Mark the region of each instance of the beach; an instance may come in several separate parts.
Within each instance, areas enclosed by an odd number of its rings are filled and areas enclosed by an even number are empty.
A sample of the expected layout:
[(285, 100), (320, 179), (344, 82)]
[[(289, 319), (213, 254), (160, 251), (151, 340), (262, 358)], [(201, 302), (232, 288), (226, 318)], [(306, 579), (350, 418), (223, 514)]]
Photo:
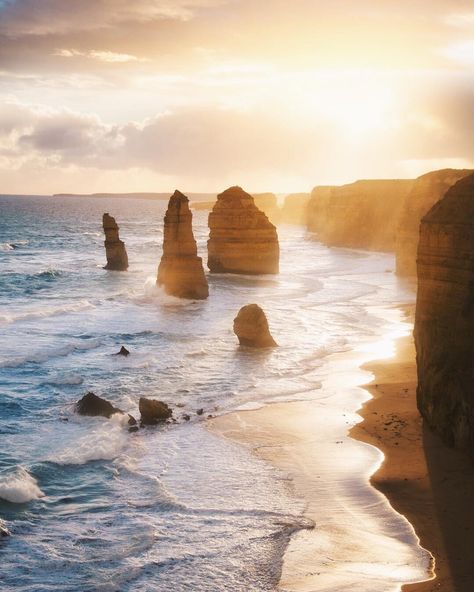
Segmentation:
[[(472, 592), (474, 585), (474, 568), (468, 542), (474, 529), (474, 520), (471, 508), (474, 491), (474, 471), (468, 459), (460, 452), (447, 448), (425, 427), (416, 407), (416, 364), (413, 337), (410, 332), (396, 339), (394, 355), (362, 364), (361, 371), (374, 376), (363, 388), (371, 395), (358, 412), (364, 418), (349, 429), (350, 438), (375, 446), (382, 453), (380, 463), (369, 477), (371, 485), (386, 496), (391, 506), (409, 521), (429, 559), (425, 578), (393, 588), (408, 592)], [(257, 455), (290, 474), (296, 495), (304, 498), (307, 518), (313, 521), (314, 528), (294, 536), (285, 555), (279, 589), (302, 592), (335, 589), (332, 568), (338, 562), (340, 572), (341, 563), (353, 561), (369, 532), (360, 532), (357, 541), (352, 541), (352, 548), (344, 547), (348, 535), (360, 517), (350, 511), (353, 524), (345, 524), (341, 519), (338, 532), (334, 524), (318, 524), (318, 506), (321, 502), (322, 457), (327, 458), (328, 449), (315, 445), (314, 431), (321, 428), (320, 411), (313, 401), (272, 404), (258, 410), (233, 413), (211, 421), (209, 427), (226, 437), (252, 447)], [(406, 316), (408, 327), (413, 323), (414, 305), (404, 305), (399, 308)], [(331, 561), (321, 561), (321, 550), (331, 551)], [(344, 546), (335, 556), (331, 539)], [(372, 590), (392, 589), (387, 581), (386, 587)], [(345, 445), (345, 440), (338, 440), (340, 447)], [(338, 470), (333, 464), (328, 470)]]

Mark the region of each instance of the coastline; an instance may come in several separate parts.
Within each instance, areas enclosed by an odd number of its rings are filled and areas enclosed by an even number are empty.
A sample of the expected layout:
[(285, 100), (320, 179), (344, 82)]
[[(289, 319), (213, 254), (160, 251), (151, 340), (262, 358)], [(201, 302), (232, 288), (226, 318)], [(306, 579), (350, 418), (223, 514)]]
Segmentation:
[[(376, 357), (373, 350), (371, 354), (356, 352), (333, 354), (321, 392), (345, 392), (346, 399), (340, 398), (341, 407), (338, 413), (330, 410), (329, 417), (323, 399), (271, 403), (257, 409), (237, 410), (206, 422), (211, 431), (248, 447), (258, 456), (288, 474), (294, 494), (306, 503), (304, 518), (316, 525), (312, 530), (305, 529), (293, 534), (284, 556), (278, 589), (296, 592), (312, 592), (317, 589), (349, 589), (354, 585), (361, 590), (393, 591), (422, 592), (445, 589), (420, 587), (430, 575), (430, 556), (425, 547), (432, 549), (430, 543), (423, 540), (420, 548), (418, 537), (388, 488), (380, 487), (374, 475), (379, 476), (387, 464), (382, 454), (383, 442), (389, 432), (370, 438), (370, 426), (380, 425), (371, 418), (377, 417), (368, 405), (372, 402), (366, 383), (372, 377), (374, 362), (366, 363)], [(395, 364), (391, 358), (380, 363), (381, 367)], [(407, 553), (401, 541), (411, 546), (411, 554)], [(348, 392), (351, 397), (352, 408), (346, 407)], [(395, 336), (383, 343), (393, 347)], [(363, 416), (364, 428), (357, 426)], [(352, 476), (347, 474), (347, 465), (351, 468)], [(398, 465), (399, 481), (403, 479), (399, 472), (402, 465)], [(393, 307), (399, 314), (401, 307)]]
[[(474, 588), (474, 566), (471, 543), (474, 532), (474, 515), (472, 511), (472, 501), (474, 497), (474, 467), (468, 458), (461, 452), (448, 448), (424, 425), (416, 406), (416, 362), (413, 336), (411, 334), (397, 340), (395, 357), (389, 359), (367, 363), (362, 367), (373, 374), (374, 379), (365, 387), (373, 397), (365, 403), (359, 413), (364, 420), (352, 428), (349, 434), (354, 438), (372, 444), (384, 453), (384, 461), (370, 479), (373, 486), (386, 495), (394, 509), (406, 517), (413, 526), (422, 546), (430, 551), (434, 557), (434, 579), (402, 586), (403, 592), (472, 592)], [(410, 323), (414, 317), (414, 306), (402, 307)]]

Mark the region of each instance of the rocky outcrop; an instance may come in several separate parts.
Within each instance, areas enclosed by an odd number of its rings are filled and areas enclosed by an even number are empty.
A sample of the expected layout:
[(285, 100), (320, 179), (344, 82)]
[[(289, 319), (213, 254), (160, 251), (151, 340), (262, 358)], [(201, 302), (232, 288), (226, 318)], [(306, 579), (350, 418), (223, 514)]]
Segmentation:
[(474, 222), (474, 174), (457, 182), (438, 203), (434, 205), (421, 222), (417, 269), (418, 273), (418, 288), (414, 334), (417, 353), (418, 384), (417, 397), (419, 410), (428, 423), (448, 444), (465, 449), (474, 455)]
[(89, 392), (81, 398), (76, 404), (76, 410), (80, 415), (91, 416), (100, 416), (110, 418), (113, 414), (118, 413), (122, 414), (123, 411), (115, 407), (108, 401), (96, 395), (92, 392)]
[(264, 311), (256, 304), (250, 304), (241, 308), (234, 320), (233, 329), (239, 340), (240, 345), (258, 348), (273, 347), (278, 346), (270, 333), (268, 322)]
[(290, 194), (286, 196), (280, 213), (280, 222), (282, 223), (306, 226), (308, 219), (308, 206), (310, 198), (310, 193), (296, 193), (294, 194)]
[(195, 299), (204, 299), (208, 297), (209, 293), (207, 281), (204, 272), (201, 258), (197, 256), (197, 248), (192, 229), (192, 214), (189, 208), (188, 198), (177, 189), (170, 198), (164, 221), (163, 255), (158, 269), (157, 284), (164, 287), (166, 293), (180, 298)]
[(279, 272), (279, 249), (278, 238), (275, 226), (270, 222), (265, 214), (257, 208), (251, 195), (239, 187), (231, 187), (219, 195), (217, 201), (209, 215), (210, 237), (208, 243), (208, 266), (211, 272), (250, 274), (273, 274)]
[[(117, 413), (123, 415), (124, 413), (120, 408), (115, 407), (108, 401), (96, 395), (92, 392), (89, 392), (81, 398), (75, 405), (76, 412), (81, 415), (88, 416), (98, 416), (108, 418)], [(136, 420), (132, 415), (128, 414), (129, 419), (128, 421), (128, 425), (132, 426), (136, 424)]]
[(413, 184), (413, 180), (362, 180), (351, 184), (340, 186), (323, 186), (314, 188), (308, 206), (308, 230), (315, 233), (317, 239), (330, 246), (354, 248), (383, 251), (393, 251), (395, 247), (395, 238), (399, 216), (407, 195)]
[(400, 215), (396, 238), (396, 273), (401, 276), (416, 276), (416, 258), (418, 245), (420, 225), (421, 220), (431, 207), (443, 197), (449, 188), (462, 178), (473, 172), (468, 170), (445, 169), (428, 173), (416, 179), (413, 186), (406, 198)]
[(172, 411), (168, 405), (158, 400), (154, 400), (141, 397), (139, 400), (139, 409), (141, 416), (141, 425), (154, 425), (163, 422), (172, 417)]
[(107, 264), (104, 268), (109, 270), (122, 271), (126, 271), (128, 268), (128, 258), (124, 242), (119, 239), (119, 228), (114, 218), (107, 213), (103, 213), (103, 227), (106, 239), (104, 243), (106, 251)]
[(130, 355), (130, 351), (126, 348), (123, 346), (121, 346), (121, 349), (116, 353), (112, 355), (121, 356), (122, 356), (126, 357)]

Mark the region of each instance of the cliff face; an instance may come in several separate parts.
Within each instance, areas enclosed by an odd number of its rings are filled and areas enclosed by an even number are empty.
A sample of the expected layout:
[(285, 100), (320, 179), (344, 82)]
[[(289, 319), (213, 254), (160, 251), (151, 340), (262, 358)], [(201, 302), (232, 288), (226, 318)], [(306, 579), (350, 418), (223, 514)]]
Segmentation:
[(308, 206), (308, 230), (317, 234), (317, 238), (326, 244), (334, 246), (384, 251), (394, 251), (397, 222), (406, 196), (413, 184), (413, 180), (362, 180), (351, 184), (340, 186), (323, 186), (314, 188)]
[(103, 213), (103, 227), (106, 239), (104, 243), (106, 252), (107, 263), (104, 269), (119, 271), (124, 271), (128, 269), (128, 258), (124, 242), (119, 239), (119, 228), (114, 218), (107, 213)]
[(470, 175), (456, 183), (422, 220), (418, 250), (418, 288), (415, 327), (415, 342), (417, 353), (418, 380), (417, 397), (419, 410), (432, 428), (438, 432), (447, 443), (474, 453), (474, 221), (474, 175)]
[(307, 225), (308, 211), (308, 206), (310, 198), (310, 193), (296, 193), (294, 194), (290, 194), (286, 196), (280, 213), (280, 222), (282, 223), (306, 226)]
[(431, 207), (443, 197), (449, 188), (462, 178), (473, 172), (468, 170), (445, 169), (428, 173), (416, 179), (412, 189), (407, 196), (399, 220), (396, 239), (396, 270), (398, 275), (405, 276), (416, 276), (416, 258), (418, 245), (420, 225), (421, 220)]
[(163, 287), (168, 294), (181, 298), (196, 299), (206, 299), (209, 293), (207, 281), (204, 272), (201, 258), (197, 256), (197, 248), (192, 229), (192, 214), (189, 208), (188, 199), (185, 195), (176, 190), (170, 199), (164, 220), (164, 230), (163, 253), (158, 270), (157, 284)]
[(270, 222), (265, 214), (257, 208), (252, 197), (239, 187), (231, 187), (219, 195), (212, 211), (209, 216), (210, 237), (208, 243), (208, 266), (211, 272), (253, 274), (279, 273), (279, 249), (278, 238), (275, 226)]

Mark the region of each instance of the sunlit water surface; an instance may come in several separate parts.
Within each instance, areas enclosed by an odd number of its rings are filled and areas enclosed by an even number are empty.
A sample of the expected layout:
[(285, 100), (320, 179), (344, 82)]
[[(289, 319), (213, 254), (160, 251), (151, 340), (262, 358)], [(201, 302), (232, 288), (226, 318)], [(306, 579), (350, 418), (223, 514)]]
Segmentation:
[[(393, 304), (413, 298), (394, 278), (392, 256), (327, 248), (309, 239), (296, 227), (280, 228), (281, 275), (258, 277), (209, 275), (210, 297), (206, 302), (185, 302), (166, 296), (154, 284), (161, 251), (164, 202), (82, 198), (0, 197), (0, 514), (13, 536), (0, 541), (0, 578), (2, 590), (82, 592), (97, 591), (274, 591), (281, 572), (281, 560), (291, 534), (307, 526), (304, 501), (295, 497), (287, 476), (254, 457), (248, 450), (208, 432), (204, 426), (205, 417), (277, 401), (314, 399), (331, 419), (339, 405), (337, 391), (323, 389), (333, 353), (369, 347), (395, 328), (397, 322), (383, 312)], [(177, 424), (130, 433), (121, 419), (78, 418), (73, 411), (74, 402), (90, 389), (136, 416), (139, 396), (157, 397), (172, 406)], [(257, 352), (238, 348), (231, 324), (240, 306), (252, 302), (263, 305), (279, 349)], [(116, 216), (131, 264), (127, 274), (102, 270), (105, 261), (101, 220), (104, 210)], [(412, 578), (421, 559), (415, 542), (393, 528), (394, 552), (403, 551)], [(200, 255), (206, 256), (207, 213), (196, 212), (193, 220)], [(364, 573), (354, 570), (355, 589), (363, 590)], [(123, 344), (132, 352), (128, 358), (112, 356)], [(354, 480), (362, 468), (353, 466)], [(390, 545), (390, 533), (386, 533), (385, 544)]]

